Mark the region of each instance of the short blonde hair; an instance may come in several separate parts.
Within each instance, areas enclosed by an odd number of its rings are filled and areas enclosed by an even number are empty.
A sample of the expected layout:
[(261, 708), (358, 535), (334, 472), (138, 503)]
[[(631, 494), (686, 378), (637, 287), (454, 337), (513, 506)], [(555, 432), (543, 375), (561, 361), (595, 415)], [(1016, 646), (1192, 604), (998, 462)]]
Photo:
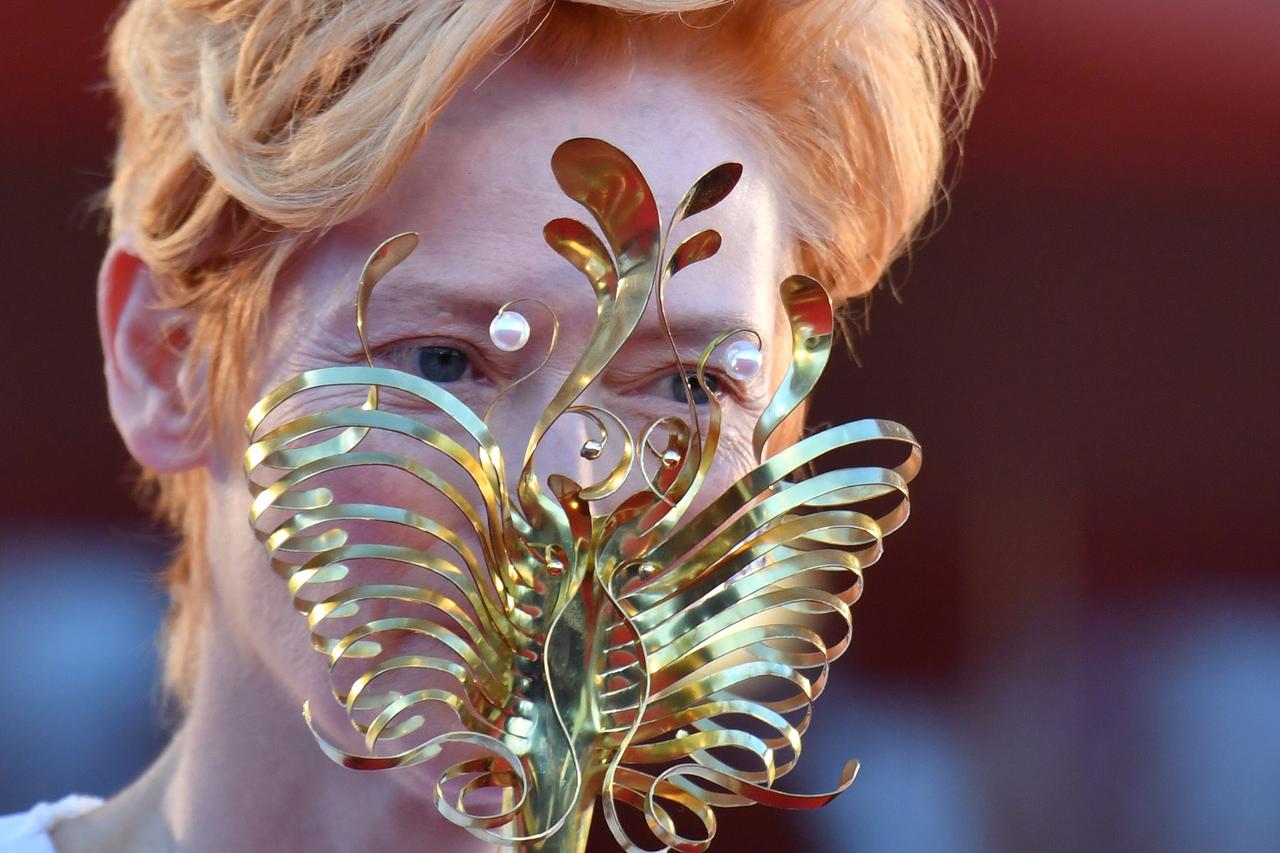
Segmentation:
[[(803, 270), (829, 284), (844, 301), (867, 292), (909, 242), (939, 193), (947, 152), (971, 114), (979, 87), (978, 19), (937, 0), (483, 0), (130, 0), (110, 35), (109, 68), (123, 119), (108, 201), (114, 234), (129, 233), (156, 282), (162, 302), (186, 316), (187, 370), (201, 377), (202, 399), (214, 436), (238, 421), (248, 369), (243, 356), (260, 329), (274, 280), (284, 263), (308, 238), (361, 212), (386, 189), (465, 77), (517, 46), (549, 63), (564, 65), (623, 49), (644, 62), (646, 44), (690, 57), (689, 64), (724, 83), (742, 109), (764, 125), (767, 154), (792, 194), (790, 227)], [(209, 596), (205, 544), (207, 470), (195, 469), (173, 474), (143, 474), (157, 508), (182, 538), (166, 575), (172, 601), (165, 633), (167, 688), (182, 700), (192, 689), (198, 627)]]

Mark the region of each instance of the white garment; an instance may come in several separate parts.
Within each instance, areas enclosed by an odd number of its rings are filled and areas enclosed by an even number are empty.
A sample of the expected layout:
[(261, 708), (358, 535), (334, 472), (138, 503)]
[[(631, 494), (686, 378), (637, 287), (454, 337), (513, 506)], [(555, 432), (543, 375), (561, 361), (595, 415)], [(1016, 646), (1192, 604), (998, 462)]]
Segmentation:
[(0, 817), (0, 853), (56, 853), (48, 833), (58, 821), (79, 816), (101, 805), (103, 801), (96, 797), (72, 794), (52, 803), (41, 802), (26, 812)]

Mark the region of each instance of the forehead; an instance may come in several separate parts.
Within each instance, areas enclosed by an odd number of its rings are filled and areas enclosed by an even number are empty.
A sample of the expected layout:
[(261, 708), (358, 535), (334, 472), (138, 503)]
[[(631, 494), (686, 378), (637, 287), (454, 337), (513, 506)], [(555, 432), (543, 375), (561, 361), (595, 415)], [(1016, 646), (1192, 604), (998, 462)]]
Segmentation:
[[(665, 221), (691, 185), (710, 168), (728, 160), (744, 163), (744, 177), (726, 201), (678, 227), (671, 243), (704, 228), (716, 228), (724, 238), (720, 254), (679, 274), (670, 288), (670, 305), (693, 314), (724, 311), (769, 327), (789, 251), (781, 225), (776, 187), (734, 102), (705, 81), (679, 69), (587, 67), (576, 70), (552, 69), (519, 55), (486, 78), (466, 81), (386, 193), (360, 217), (339, 227), (332, 236), (362, 261), (369, 250), (391, 234), (409, 230), (420, 232), (422, 243), (396, 279), (429, 283), (432, 302), (451, 295), (496, 305), (515, 296), (539, 296), (563, 312), (595, 311), (588, 285), (543, 241), (542, 228), (548, 220), (568, 215), (594, 225), (588, 213), (560, 191), (549, 168), (553, 150), (564, 140), (578, 136), (597, 136), (622, 149), (634, 160), (649, 183)], [(398, 285), (390, 278), (380, 288), (390, 297)]]

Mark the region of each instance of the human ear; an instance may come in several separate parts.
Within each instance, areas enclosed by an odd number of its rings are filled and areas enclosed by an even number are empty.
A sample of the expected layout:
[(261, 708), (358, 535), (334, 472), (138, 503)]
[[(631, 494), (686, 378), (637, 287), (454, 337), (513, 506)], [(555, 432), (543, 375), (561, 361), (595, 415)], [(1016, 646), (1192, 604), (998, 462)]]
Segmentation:
[(172, 473), (204, 464), (205, 435), (182, 371), (189, 336), (181, 312), (159, 307), (159, 296), (151, 270), (138, 255), (128, 234), (114, 238), (106, 253), (99, 273), (97, 300), (99, 325), (110, 409), (114, 421), (130, 453), (144, 466), (158, 473)]

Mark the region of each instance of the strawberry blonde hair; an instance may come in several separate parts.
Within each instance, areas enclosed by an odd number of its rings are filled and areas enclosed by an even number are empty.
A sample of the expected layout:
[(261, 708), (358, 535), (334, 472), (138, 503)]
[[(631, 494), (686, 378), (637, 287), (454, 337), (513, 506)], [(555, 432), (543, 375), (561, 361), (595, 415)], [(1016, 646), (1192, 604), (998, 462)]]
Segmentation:
[[(311, 237), (360, 213), (386, 189), (465, 78), (518, 47), (553, 65), (569, 66), (584, 58), (630, 56), (638, 62), (673, 58), (723, 86), (740, 112), (760, 127), (768, 159), (791, 194), (788, 223), (803, 270), (831, 286), (843, 303), (868, 291), (906, 246), (938, 196), (948, 150), (971, 115), (980, 82), (978, 19), (937, 0), (470, 0), (130, 0), (109, 38), (109, 71), (122, 115), (109, 202), (113, 234), (128, 233), (156, 283), (161, 303), (185, 316), (185, 369), (198, 381), (212, 436), (227, 435), (249, 402), (240, 399), (274, 280), (289, 257)], [(181, 539), (165, 576), (172, 602), (164, 635), (166, 687), (181, 700), (191, 695), (199, 624), (210, 593), (205, 545), (207, 470), (200, 468), (169, 474), (143, 473), (152, 501)]]

